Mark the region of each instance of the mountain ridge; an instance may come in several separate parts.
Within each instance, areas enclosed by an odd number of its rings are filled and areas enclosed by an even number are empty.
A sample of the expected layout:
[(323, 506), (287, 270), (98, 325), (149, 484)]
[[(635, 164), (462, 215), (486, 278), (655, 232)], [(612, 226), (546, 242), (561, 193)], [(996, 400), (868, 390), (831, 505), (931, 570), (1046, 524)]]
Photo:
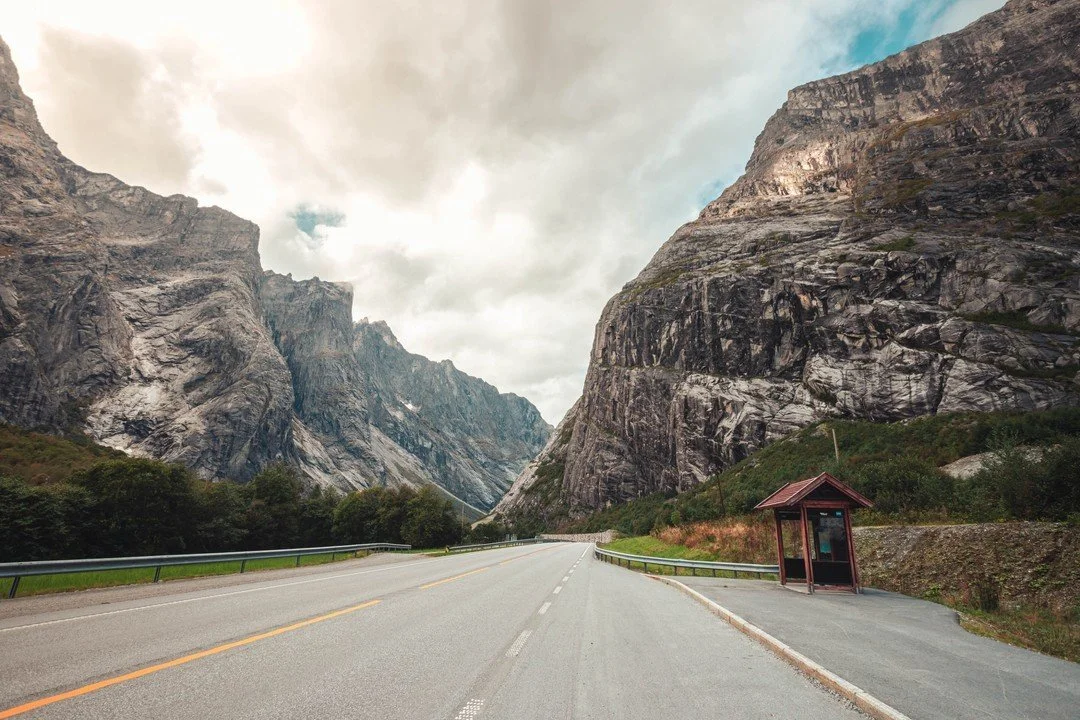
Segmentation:
[(527, 400), (499, 392), (480, 379), (413, 362), (415, 390), (457, 392), (463, 403), (451, 414), (452, 403), (428, 403), (439, 410), (396, 418), (401, 398), (377, 395), (377, 389), (403, 383), (394, 370), (373, 364), (380, 358), (396, 362), (404, 347), (386, 345), (352, 321), (352, 288), (314, 278), (300, 281), (261, 268), (258, 226), (226, 211), (178, 194), (167, 197), (82, 168), (64, 157), (39, 123), (31, 101), (21, 90), (8, 47), (0, 39), (0, 378), (0, 421), (31, 428), (81, 429), (96, 441), (130, 453), (182, 463), (208, 478), (248, 479), (268, 463), (281, 460), (296, 464), (310, 482), (346, 490), (377, 484), (435, 485), (484, 510), (494, 505), (526, 462), (542, 447), (551, 429)]
[(851, 72), (796, 87), (759, 134), (744, 175), (673, 235), (638, 275), (607, 303), (597, 326), (583, 394), (539, 457), (563, 473), (539, 477), (537, 462), (525, 470), (496, 511), (504, 514), (553, 502), (578, 514), (651, 493), (686, 491), (759, 448), (817, 420), (835, 416), (890, 421), (940, 412), (1000, 409), (1035, 409), (1080, 403), (1076, 344), (1080, 326), (1078, 273), (1080, 125), (1077, 94), (1080, 89), (1080, 4), (1074, 0), (1014, 0), (967, 27)]

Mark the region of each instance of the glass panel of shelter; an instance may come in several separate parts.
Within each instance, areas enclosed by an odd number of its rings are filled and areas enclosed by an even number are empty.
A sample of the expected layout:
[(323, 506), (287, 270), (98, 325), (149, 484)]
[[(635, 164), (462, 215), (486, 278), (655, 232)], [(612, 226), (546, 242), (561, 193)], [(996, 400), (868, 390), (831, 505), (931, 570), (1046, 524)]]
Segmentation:
[(783, 537), (784, 562), (786, 581), (796, 580), (805, 582), (806, 576), (803, 548), (803, 542), (801, 526), (801, 513), (797, 510), (779, 510), (779, 515)]
[(811, 555), (815, 585), (853, 586), (850, 558), (845, 520), (845, 510), (832, 508), (807, 508), (807, 515), (811, 530)]

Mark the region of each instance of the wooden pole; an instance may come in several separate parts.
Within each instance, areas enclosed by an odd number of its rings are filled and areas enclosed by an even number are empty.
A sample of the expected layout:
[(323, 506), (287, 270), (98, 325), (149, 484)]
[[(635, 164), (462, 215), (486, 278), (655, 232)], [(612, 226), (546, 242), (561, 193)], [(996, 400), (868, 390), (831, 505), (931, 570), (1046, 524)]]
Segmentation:
[(800, 517), (806, 576), (807, 587), (810, 594), (814, 593), (813, 584), (814, 584), (812, 563), (810, 551), (808, 524), (807, 513), (805, 505), (800, 505), (801, 519)]
[(832, 439), (834, 446), (834, 454), (837, 465), (840, 461), (840, 457), (836, 432), (834, 428), (831, 428)]
[(782, 530), (782, 522), (779, 509), (774, 510), (776, 528), (777, 550), (780, 583), (785, 586), (787, 581), (784, 559), (784, 552)]

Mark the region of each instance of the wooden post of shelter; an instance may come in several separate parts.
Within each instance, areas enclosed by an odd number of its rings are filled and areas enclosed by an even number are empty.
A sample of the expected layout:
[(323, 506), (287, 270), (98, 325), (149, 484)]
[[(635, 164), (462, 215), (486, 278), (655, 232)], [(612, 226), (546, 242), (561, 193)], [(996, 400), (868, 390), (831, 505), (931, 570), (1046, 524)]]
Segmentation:
[(782, 585), (787, 583), (786, 570), (784, 560), (784, 551), (782, 525), (781, 517), (779, 510), (774, 510), (775, 525), (777, 544), (777, 555), (780, 581)]

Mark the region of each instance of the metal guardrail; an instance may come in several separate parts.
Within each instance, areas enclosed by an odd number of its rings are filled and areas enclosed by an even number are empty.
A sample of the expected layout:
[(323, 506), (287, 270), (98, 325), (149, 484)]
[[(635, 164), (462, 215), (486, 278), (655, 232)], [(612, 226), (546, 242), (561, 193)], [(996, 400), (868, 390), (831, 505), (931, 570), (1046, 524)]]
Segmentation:
[(366, 543), (362, 544), (271, 550), (175, 555), (137, 556), (129, 557), (0, 563), (0, 578), (14, 578), (7, 598), (15, 597), (21, 577), (31, 576), (139, 568), (155, 568), (154, 582), (159, 582), (162, 567), (170, 566), (240, 561), (240, 573), (245, 572), (247, 561), (288, 557), (295, 557), (297, 567), (302, 556), (331, 554), (332, 555), (368, 550), (373, 552), (411, 549), (411, 545), (392, 543)]
[(538, 543), (553, 542), (560, 542), (557, 540), (551, 540), (538, 537), (525, 539), (504, 541), (489, 543), (472, 544), (447, 547), (446, 552), (451, 554), (459, 552), (465, 552), (473, 550), (488, 549)]
[(613, 562), (622, 566), (624, 562), (628, 568), (634, 562), (642, 564), (647, 572), (650, 564), (660, 567), (669, 567), (678, 568), (692, 568), (696, 576), (698, 570), (712, 571), (714, 577), (718, 571), (725, 571), (734, 573), (737, 578), (739, 573), (762, 575), (770, 574), (779, 575), (779, 565), (753, 564), (703, 561), (635, 555), (606, 550), (596, 547), (594, 551), (594, 558), (608, 562)]

